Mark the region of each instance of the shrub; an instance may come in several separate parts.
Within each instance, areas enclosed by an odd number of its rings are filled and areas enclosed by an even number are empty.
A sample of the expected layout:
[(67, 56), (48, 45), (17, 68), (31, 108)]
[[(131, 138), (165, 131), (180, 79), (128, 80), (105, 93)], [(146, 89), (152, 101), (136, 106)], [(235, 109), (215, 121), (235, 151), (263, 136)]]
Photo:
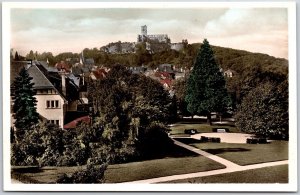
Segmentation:
[(58, 183), (103, 183), (104, 181), (104, 173), (107, 167), (107, 164), (98, 165), (88, 164), (85, 169), (79, 170), (69, 176), (70, 175), (64, 174), (55, 182)]
[(173, 143), (173, 141), (169, 138), (166, 129), (164, 127), (157, 124), (154, 124), (147, 128), (145, 132), (144, 131), (142, 135), (140, 134), (139, 144), (138, 147), (137, 147), (142, 157), (150, 158), (155, 157), (158, 155), (166, 153), (166, 152)]

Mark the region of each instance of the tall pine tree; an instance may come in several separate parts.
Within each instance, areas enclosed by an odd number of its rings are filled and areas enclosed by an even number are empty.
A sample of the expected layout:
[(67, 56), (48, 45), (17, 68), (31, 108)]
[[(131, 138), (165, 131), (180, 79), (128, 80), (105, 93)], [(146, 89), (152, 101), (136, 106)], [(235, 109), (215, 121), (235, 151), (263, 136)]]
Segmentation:
[(220, 71), (218, 66), (215, 60), (213, 51), (208, 41), (204, 39), (194, 64), (193, 69), (188, 79), (187, 88), (185, 99), (188, 104), (187, 107), (188, 111), (193, 115), (197, 114), (200, 115), (206, 115), (208, 123), (211, 124), (211, 112), (222, 112), (229, 106), (231, 102), (226, 90), (225, 85), (225, 80), (223, 75)]
[(17, 139), (22, 137), (25, 131), (29, 129), (30, 127), (38, 122), (39, 116), (36, 110), (36, 98), (34, 97), (35, 93), (33, 89), (33, 87), (34, 83), (31, 82), (32, 78), (29, 75), (25, 68), (22, 68), (19, 74), (15, 79), (12, 85), (12, 90), (14, 103), (13, 107), (14, 117), (16, 121), (15, 122), (16, 131)]

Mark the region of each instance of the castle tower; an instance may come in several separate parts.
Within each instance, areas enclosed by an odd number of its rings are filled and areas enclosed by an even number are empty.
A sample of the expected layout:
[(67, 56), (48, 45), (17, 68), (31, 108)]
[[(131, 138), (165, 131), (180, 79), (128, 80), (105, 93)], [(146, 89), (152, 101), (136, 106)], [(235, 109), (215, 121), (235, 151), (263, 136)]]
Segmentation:
[(141, 26), (141, 35), (143, 36), (147, 36), (147, 26), (145, 25), (143, 26)]

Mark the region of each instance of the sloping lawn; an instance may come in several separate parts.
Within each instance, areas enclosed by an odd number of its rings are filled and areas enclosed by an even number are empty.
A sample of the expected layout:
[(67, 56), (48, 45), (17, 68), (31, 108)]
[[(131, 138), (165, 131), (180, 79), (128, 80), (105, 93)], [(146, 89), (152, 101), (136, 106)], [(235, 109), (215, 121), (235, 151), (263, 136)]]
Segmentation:
[(203, 156), (197, 157), (170, 158), (153, 160), (123, 164), (109, 166), (107, 171), (105, 173), (106, 183), (113, 183), (130, 181), (147, 179), (165, 176), (197, 172), (212, 170), (225, 168), (226, 167)]
[(203, 150), (209, 153), (214, 154), (221, 157), (240, 165), (245, 165), (261, 163), (268, 162), (284, 160), (288, 160), (288, 141), (274, 141), (267, 144), (243, 144), (221, 143), (197, 143), (189, 144), (195, 147)]
[(228, 128), (230, 133), (240, 133), (240, 132), (236, 127), (227, 125), (211, 125), (211, 126), (207, 124), (189, 124), (181, 123), (177, 123), (169, 129), (173, 130), (169, 133), (171, 133), (171, 135), (176, 135), (178, 134), (187, 136), (187, 134), (184, 134), (184, 130), (187, 129), (195, 129), (200, 133), (211, 133), (213, 128)]
[[(190, 173), (224, 168), (226, 167), (216, 162), (202, 156), (192, 157), (171, 158), (151, 160), (123, 164), (109, 165), (105, 173), (105, 177), (106, 183), (114, 183), (130, 181), (147, 179), (178, 174)], [(36, 168), (27, 169), (25, 168), (17, 168), (12, 171), (12, 177), (25, 183), (55, 183), (58, 178), (65, 173), (72, 173), (76, 171), (82, 167), (45, 167), (40, 169)]]
[[(177, 174), (181, 174), (204, 171), (219, 169), (225, 168), (226, 167), (216, 162), (192, 152), (178, 146), (174, 145), (168, 152), (167, 154), (161, 154), (162, 156), (158, 155), (155, 159), (151, 159), (138, 162), (134, 162), (121, 164), (109, 165), (105, 173), (106, 183), (113, 183), (130, 181), (148, 179), (152, 178), (172, 175)], [(55, 183), (58, 178), (65, 173), (72, 173), (82, 168), (83, 167), (77, 166), (79, 167), (46, 167), (42, 168), (34, 167), (14, 167), (12, 170), (12, 177), (25, 183)]]
[(210, 176), (203, 177), (178, 180), (166, 182), (167, 183), (288, 183), (288, 165), (279, 165), (281, 166), (268, 167), (257, 169), (236, 172)]

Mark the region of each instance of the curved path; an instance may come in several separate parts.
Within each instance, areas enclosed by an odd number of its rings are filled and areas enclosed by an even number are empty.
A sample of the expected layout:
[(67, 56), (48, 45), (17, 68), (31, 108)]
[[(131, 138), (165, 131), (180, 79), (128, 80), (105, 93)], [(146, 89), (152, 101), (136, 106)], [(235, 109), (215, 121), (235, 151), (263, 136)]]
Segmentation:
[(174, 143), (179, 146), (183, 147), (189, 150), (204, 156), (213, 160), (226, 166), (226, 168), (222, 169), (215, 170), (203, 172), (199, 172), (186, 174), (175, 175), (162, 177), (155, 178), (142, 180), (127, 182), (123, 182), (128, 184), (145, 183), (149, 184), (154, 183), (166, 182), (176, 180), (185, 179), (215, 175), (234, 172), (261, 168), (288, 164), (288, 160), (279, 161), (248, 165), (246, 166), (241, 166), (222, 158), (199, 149), (193, 147), (178, 141), (174, 140)]

